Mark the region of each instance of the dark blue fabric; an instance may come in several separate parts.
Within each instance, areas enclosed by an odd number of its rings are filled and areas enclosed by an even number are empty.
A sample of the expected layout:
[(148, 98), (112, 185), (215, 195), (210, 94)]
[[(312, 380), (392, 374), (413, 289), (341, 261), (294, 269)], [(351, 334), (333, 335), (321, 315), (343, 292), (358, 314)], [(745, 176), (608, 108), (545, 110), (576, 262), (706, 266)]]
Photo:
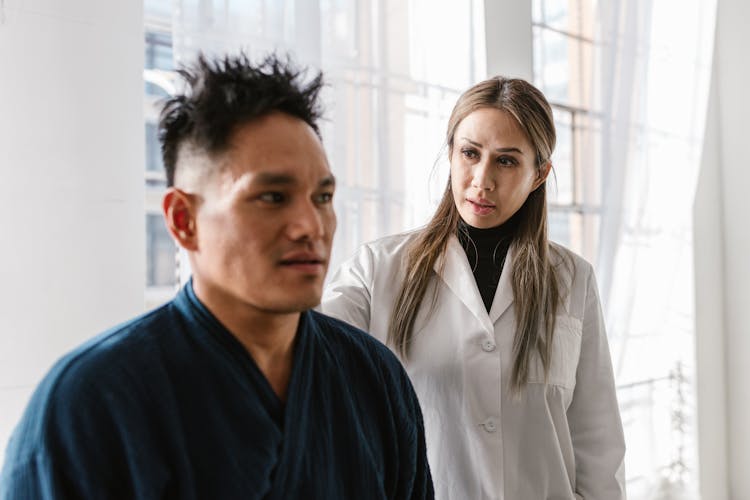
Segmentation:
[(281, 402), (244, 348), (196, 298), (189, 283), (170, 304), (98, 336), (59, 361), (38, 387), (10, 441), (0, 482), (0, 499), (134, 498), (225, 499), (333, 499), (432, 498), (433, 490), (426, 457), (422, 419), (416, 396), (398, 360), (383, 346), (362, 331), (311, 310), (302, 314), (295, 344), (294, 361), (286, 405)]

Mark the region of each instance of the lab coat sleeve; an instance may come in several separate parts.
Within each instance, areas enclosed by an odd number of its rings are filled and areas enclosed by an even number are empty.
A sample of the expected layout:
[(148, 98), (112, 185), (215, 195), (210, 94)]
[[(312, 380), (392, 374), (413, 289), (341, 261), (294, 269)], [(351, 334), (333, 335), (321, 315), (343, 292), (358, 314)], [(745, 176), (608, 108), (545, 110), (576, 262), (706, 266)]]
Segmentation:
[(344, 321), (365, 331), (370, 331), (370, 320), (372, 281), (374, 262), (372, 251), (368, 246), (364, 244), (353, 257), (343, 263), (332, 277), (330, 283), (326, 286), (320, 308), (321, 312)]
[(626, 499), (624, 473), (625, 444), (619, 412), (611, 360), (595, 277), (590, 267), (585, 284), (585, 301), (580, 356), (577, 369), (575, 390), (571, 404), (567, 412), (576, 462), (576, 493), (586, 500), (622, 500)]

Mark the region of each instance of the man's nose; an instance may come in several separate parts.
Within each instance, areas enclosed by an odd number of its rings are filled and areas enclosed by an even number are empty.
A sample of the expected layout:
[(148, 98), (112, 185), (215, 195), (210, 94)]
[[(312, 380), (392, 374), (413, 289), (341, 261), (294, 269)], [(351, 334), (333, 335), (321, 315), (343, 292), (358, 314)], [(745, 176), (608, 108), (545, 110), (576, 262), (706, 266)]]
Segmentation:
[(322, 216), (318, 207), (311, 201), (305, 201), (299, 203), (295, 210), (290, 214), (289, 229), (288, 231), (290, 239), (294, 240), (307, 239), (318, 239), (324, 236), (325, 232), (325, 228)]

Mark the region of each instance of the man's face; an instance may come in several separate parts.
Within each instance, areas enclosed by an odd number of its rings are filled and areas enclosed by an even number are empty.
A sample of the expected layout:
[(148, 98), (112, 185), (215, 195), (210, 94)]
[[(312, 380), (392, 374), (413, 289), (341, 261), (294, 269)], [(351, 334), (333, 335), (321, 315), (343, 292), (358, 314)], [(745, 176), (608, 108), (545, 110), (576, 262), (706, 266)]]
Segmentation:
[(212, 309), (241, 309), (245, 307), (272, 314), (286, 314), (312, 308), (320, 302), (324, 278), (327, 270), (336, 221), (332, 201), (335, 186), (321, 142), (311, 127), (301, 120), (283, 113), (272, 113), (241, 126), (233, 133), (229, 150), (218, 159), (223, 165), (214, 173), (205, 177), (195, 209), (195, 249), (190, 252), (196, 293)]

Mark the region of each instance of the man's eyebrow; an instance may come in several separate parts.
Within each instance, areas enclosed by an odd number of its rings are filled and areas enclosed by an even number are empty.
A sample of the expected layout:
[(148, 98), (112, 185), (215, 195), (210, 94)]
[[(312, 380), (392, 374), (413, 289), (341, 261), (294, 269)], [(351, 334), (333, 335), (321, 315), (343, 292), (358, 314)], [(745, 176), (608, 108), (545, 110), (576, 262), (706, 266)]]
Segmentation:
[(253, 179), (253, 183), (257, 184), (266, 185), (266, 186), (271, 185), (290, 185), (295, 183), (295, 180), (293, 176), (285, 174), (264, 173), (260, 173)]
[[(253, 179), (253, 183), (262, 186), (289, 186), (297, 183), (297, 180), (294, 176), (286, 174), (264, 173), (260, 173)], [(319, 187), (335, 187), (336, 182), (334, 175), (330, 175), (323, 178), (319, 183)]]
[[(522, 150), (516, 147), (508, 147), (506, 148), (497, 148), (493, 151), (500, 153), (515, 152), (523, 154)], [(483, 146), (482, 144), (472, 140), (466, 137), (462, 137), (460, 138), (468, 142), (476, 147), (482, 148)]]
[(319, 187), (323, 188), (328, 187), (335, 187), (336, 183), (335, 176), (334, 178), (333, 174), (322, 179), (320, 183), (319, 182)]

